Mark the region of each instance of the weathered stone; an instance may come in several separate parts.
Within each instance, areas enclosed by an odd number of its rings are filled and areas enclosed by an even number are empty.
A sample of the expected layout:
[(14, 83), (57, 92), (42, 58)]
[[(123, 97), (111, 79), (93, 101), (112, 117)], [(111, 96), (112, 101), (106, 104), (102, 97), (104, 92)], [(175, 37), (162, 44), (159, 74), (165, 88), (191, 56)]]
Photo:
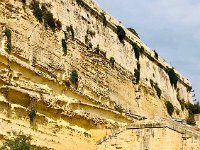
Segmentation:
[[(171, 85), (169, 77), (165, 71), (170, 65), (160, 57), (154, 59), (154, 52), (132, 33), (125, 29), (126, 36), (122, 44), (119, 40), (115, 29), (121, 24), (99, 7), (93, 0), (60, 0), (56, 1), (50, 0), (38, 0), (40, 7), (45, 5), (47, 10), (52, 13), (54, 19), (61, 22), (62, 26), (52, 29), (53, 26), (48, 25), (44, 26), (45, 21), (40, 22), (34, 17), (33, 12), (30, 7), (32, 0), (27, 0), (23, 4), (21, 0), (0, 0), (0, 129), (0, 144), (6, 139), (11, 137), (11, 131), (22, 131), (26, 134), (32, 135), (32, 144), (50, 149), (66, 150), (87, 149), (131, 149), (135, 147), (139, 149), (179, 149), (183, 138), (184, 140), (186, 147), (198, 148), (199, 135), (192, 130), (183, 126), (178, 126), (164, 120), (157, 122), (157, 120), (151, 118), (169, 118), (165, 105), (165, 101), (170, 101), (176, 109), (180, 111), (179, 115), (174, 113), (172, 117), (187, 118), (188, 111), (182, 111), (178, 99), (184, 99), (185, 102), (192, 102), (192, 98), (191, 94), (188, 90), (191, 85), (189, 81), (175, 70), (179, 77), (177, 85), (177, 90)], [(136, 58), (133, 49), (134, 42), (140, 47), (144, 47), (144, 52), (140, 56), (139, 62)], [(157, 84), (162, 93), (159, 97), (154, 87), (151, 87), (150, 79)], [(36, 113), (36, 118), (31, 124), (29, 114), (33, 109)], [(140, 68), (140, 79), (138, 85), (136, 81), (135, 70)], [(5, 33), (6, 28), (11, 30), (11, 42)], [(148, 118), (156, 123), (143, 123), (142, 121)], [(174, 141), (178, 143), (176, 148), (172, 147), (175, 145), (169, 143)], [(7, 44), (11, 44), (11, 51), (7, 50)], [(77, 75), (73, 76), (72, 73), (75, 69)], [(181, 134), (188, 132), (184, 137)], [(190, 139), (194, 139), (192, 145)], [(169, 137), (175, 138), (170, 141)], [(115, 59), (113, 63), (110, 58)], [(106, 141), (110, 139), (109, 145)], [(139, 123), (134, 124), (132, 123), (139, 121)]]

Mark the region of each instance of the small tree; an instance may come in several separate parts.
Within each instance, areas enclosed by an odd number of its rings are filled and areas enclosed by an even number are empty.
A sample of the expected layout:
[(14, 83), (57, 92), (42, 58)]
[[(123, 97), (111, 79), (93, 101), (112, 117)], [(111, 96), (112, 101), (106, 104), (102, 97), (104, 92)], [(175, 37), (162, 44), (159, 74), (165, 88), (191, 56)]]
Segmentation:
[(192, 125), (196, 125), (195, 118), (194, 120), (194, 115), (189, 109), (189, 115), (187, 119), (186, 120), (187, 124)]
[(189, 111), (190, 112), (193, 114), (199, 114), (200, 112), (200, 106), (199, 102), (198, 102), (194, 104), (193, 104), (189, 102), (186, 104), (185, 105), (185, 106)]

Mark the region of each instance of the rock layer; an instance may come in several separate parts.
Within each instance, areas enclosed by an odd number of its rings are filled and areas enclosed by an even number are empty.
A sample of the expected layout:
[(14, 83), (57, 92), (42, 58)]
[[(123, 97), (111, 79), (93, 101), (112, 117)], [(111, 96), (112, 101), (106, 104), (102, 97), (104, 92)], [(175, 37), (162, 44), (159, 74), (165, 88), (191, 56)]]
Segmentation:
[[(190, 91), (191, 85), (189, 81), (176, 71), (178, 77), (177, 88), (173, 87), (166, 71), (170, 66), (162, 58), (155, 56), (155, 52), (145, 45), (141, 40), (128, 30), (122, 28), (126, 35), (122, 41), (119, 40), (117, 33), (117, 26), (121, 26), (116, 20), (106, 13), (91, 0), (57, 0), (39, 0), (39, 7), (42, 11), (43, 20), (39, 21), (34, 15), (33, 2), (37, 2), (30, 0), (23, 1), (19, 0), (0, 0), (0, 7), (0, 97), (0, 125), (3, 130), (0, 131), (1, 141), (12, 136), (12, 131), (18, 131), (22, 130), (25, 134), (30, 134), (33, 138), (33, 144), (44, 148), (55, 149), (97, 149), (96, 141), (113, 132), (113, 130), (124, 128), (125, 126), (146, 118), (160, 117), (169, 118), (165, 104), (166, 101), (170, 101), (176, 110), (173, 114), (174, 117), (186, 118), (187, 111), (181, 109), (180, 100), (187, 102), (192, 102), (192, 97)], [(136, 52), (134, 46), (144, 50), (139, 54), (141, 58), (136, 58)], [(56, 27), (52, 26), (52, 19), (56, 22)], [(136, 74), (136, 70), (140, 72), (140, 80)], [(72, 75), (74, 70), (77, 74)], [(158, 92), (160, 88), (160, 95)]]

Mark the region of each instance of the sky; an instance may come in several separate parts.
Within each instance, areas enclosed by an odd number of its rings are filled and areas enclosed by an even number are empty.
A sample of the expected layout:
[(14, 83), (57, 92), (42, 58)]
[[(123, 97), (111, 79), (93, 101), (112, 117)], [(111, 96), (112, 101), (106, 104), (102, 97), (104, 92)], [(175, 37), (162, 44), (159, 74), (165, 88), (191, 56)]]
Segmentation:
[(184, 76), (189, 79), (192, 84), (195, 96), (193, 99), (200, 101), (200, 39), (200, 0), (96, 0), (100, 7), (102, 8), (119, 21), (121, 21), (126, 28), (131, 27), (135, 29), (144, 43), (152, 49), (155, 49), (159, 55), (159, 56), (163, 58), (180, 73)]

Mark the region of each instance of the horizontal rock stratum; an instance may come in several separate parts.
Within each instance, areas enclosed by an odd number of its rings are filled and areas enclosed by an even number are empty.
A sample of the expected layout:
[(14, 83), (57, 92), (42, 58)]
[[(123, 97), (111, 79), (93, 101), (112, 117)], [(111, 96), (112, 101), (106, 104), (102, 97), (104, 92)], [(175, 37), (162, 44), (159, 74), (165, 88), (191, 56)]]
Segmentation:
[[(93, 0), (0, 0), (0, 130), (0, 144), (2, 145), (4, 140), (12, 138), (12, 133), (21, 131), (26, 135), (31, 135), (32, 139), (31, 144), (42, 149), (71, 150), (121, 149), (128, 150), (136, 149), (141, 150), (181, 150), (200, 149), (200, 133), (192, 127), (173, 122), (170, 118), (172, 117), (185, 119), (188, 115), (188, 110), (181, 105), (192, 101), (191, 86), (190, 82), (173, 68), (154, 51), (149, 48), (136, 36), (103, 10)], [(167, 103), (173, 107), (173, 111), (169, 112)]]

